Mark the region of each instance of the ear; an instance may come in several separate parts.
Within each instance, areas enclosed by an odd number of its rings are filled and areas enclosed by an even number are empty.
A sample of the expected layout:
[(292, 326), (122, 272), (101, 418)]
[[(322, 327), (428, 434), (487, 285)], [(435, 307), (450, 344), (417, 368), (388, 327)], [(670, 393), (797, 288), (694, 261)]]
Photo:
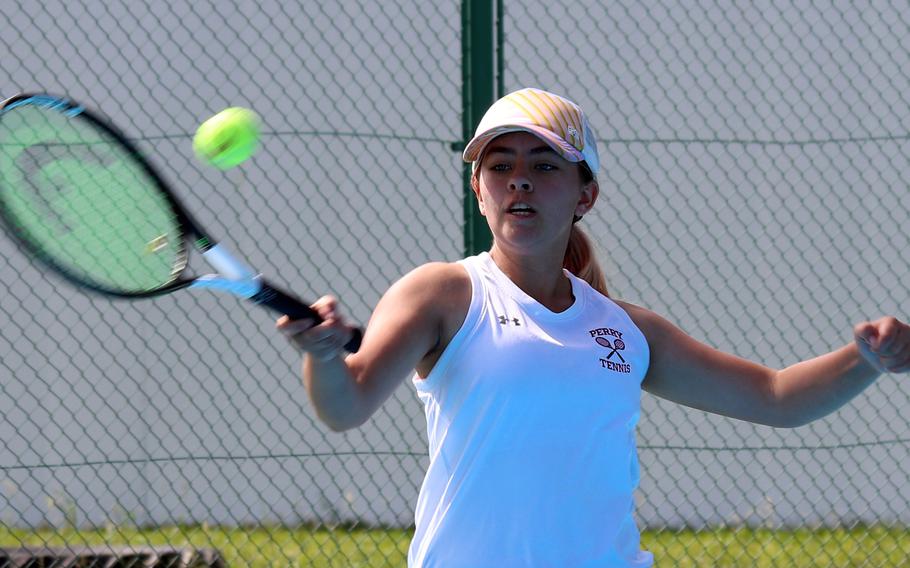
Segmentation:
[(591, 181), (584, 185), (575, 210), (575, 216), (579, 217), (583, 217), (586, 213), (592, 209), (599, 195), (599, 184), (595, 181)]
[(471, 177), (471, 181), (470, 181), (472, 189), (477, 199), (480, 214), (485, 216), (485, 207), (482, 195), (479, 184), (479, 175), (475, 173)]

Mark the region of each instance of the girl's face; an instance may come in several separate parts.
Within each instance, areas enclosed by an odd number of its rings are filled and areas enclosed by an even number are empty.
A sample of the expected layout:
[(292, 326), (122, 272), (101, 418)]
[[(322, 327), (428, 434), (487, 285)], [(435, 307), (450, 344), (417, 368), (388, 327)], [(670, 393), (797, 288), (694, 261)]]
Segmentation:
[(581, 166), (564, 159), (537, 137), (527, 132), (515, 132), (499, 136), (489, 143), (480, 162), (473, 187), (478, 199), (481, 213), (486, 217), (498, 246), (517, 247), (523, 250), (527, 247), (550, 246), (559, 254), (564, 253), (574, 216), (582, 216), (590, 210), (599, 192), (596, 181), (584, 182)]

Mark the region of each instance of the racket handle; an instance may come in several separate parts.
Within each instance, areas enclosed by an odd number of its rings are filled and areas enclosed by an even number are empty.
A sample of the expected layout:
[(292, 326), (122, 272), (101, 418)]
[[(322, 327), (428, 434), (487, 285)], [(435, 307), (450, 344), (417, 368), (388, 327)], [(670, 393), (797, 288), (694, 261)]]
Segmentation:
[[(292, 319), (312, 319), (317, 324), (323, 321), (317, 312), (301, 301), (273, 286), (265, 280), (261, 280), (262, 287), (258, 293), (250, 298), (254, 302), (270, 309), (277, 313), (286, 315)], [(352, 338), (344, 345), (344, 349), (352, 354), (360, 348), (363, 333), (362, 328), (353, 328)]]

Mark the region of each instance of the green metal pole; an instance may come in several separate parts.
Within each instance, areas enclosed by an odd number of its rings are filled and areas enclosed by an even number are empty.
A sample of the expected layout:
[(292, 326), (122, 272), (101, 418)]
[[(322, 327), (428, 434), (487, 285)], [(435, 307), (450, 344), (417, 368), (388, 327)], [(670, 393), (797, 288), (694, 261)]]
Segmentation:
[(495, 24), (496, 32), (496, 43), (495, 47), (496, 59), (496, 87), (495, 100), (506, 94), (504, 83), (504, 52), (503, 48), (504, 38), (504, 7), (503, 9), (504, 0), (496, 0), (496, 20)]
[[(495, 45), (502, 35), (496, 31), (495, 0), (463, 0), (462, 8), (463, 138), (462, 149), (471, 138), (483, 114), (496, 98), (497, 72)], [(466, 255), (473, 255), (489, 249), (492, 243), (492, 237), (484, 217), (480, 215), (470, 183), (471, 165), (465, 164), (463, 172), (464, 196), (464, 246)]]

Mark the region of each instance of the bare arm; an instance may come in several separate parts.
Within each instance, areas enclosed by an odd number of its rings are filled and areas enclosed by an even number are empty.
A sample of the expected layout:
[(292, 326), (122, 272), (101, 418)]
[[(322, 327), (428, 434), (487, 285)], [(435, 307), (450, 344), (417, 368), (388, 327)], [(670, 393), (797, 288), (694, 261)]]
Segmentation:
[(872, 322), (864, 322), (855, 326), (853, 342), (835, 351), (788, 367), (778, 373), (776, 384), (776, 397), (786, 414), (796, 418), (796, 425), (805, 424), (836, 410), (854, 397), (875, 381), (882, 372), (903, 373), (910, 371), (910, 327), (892, 317), (884, 317)]
[[(861, 324), (855, 329), (856, 341), (830, 353), (777, 370), (720, 351), (697, 341), (663, 318), (643, 308), (630, 304), (620, 303), (647, 337), (651, 350), (651, 363), (643, 385), (645, 390), (663, 398), (695, 408), (756, 423), (779, 427), (794, 427), (808, 423), (841, 407), (872, 383), (883, 371), (904, 372), (910, 349), (898, 339), (891, 342), (890, 347), (877, 339), (899, 335), (907, 327), (891, 317)], [(863, 329), (876, 338), (871, 345), (862, 339)], [(876, 358), (886, 361), (877, 365)]]
[(880, 372), (869, 364), (860, 354), (855, 342), (834, 351), (790, 366), (778, 372), (774, 382), (774, 393), (778, 406), (778, 413), (784, 420), (783, 426), (800, 426), (833, 412), (848, 402), (870, 385), (880, 376)]
[(333, 430), (340, 431), (360, 426), (388, 399), (402, 381), (417, 367), (442, 348), (450, 337), (447, 332), (459, 315), (463, 321), (470, 299), (470, 282), (463, 268), (454, 264), (432, 263), (418, 268), (402, 278), (389, 289), (375, 308), (357, 353), (344, 356), (339, 348), (349, 339), (350, 329), (338, 316), (334, 299), (324, 298), (313, 305), (325, 320), (321, 325), (311, 328), (312, 322), (279, 320), (278, 329), (306, 352), (303, 363), (303, 380), (318, 416)]

